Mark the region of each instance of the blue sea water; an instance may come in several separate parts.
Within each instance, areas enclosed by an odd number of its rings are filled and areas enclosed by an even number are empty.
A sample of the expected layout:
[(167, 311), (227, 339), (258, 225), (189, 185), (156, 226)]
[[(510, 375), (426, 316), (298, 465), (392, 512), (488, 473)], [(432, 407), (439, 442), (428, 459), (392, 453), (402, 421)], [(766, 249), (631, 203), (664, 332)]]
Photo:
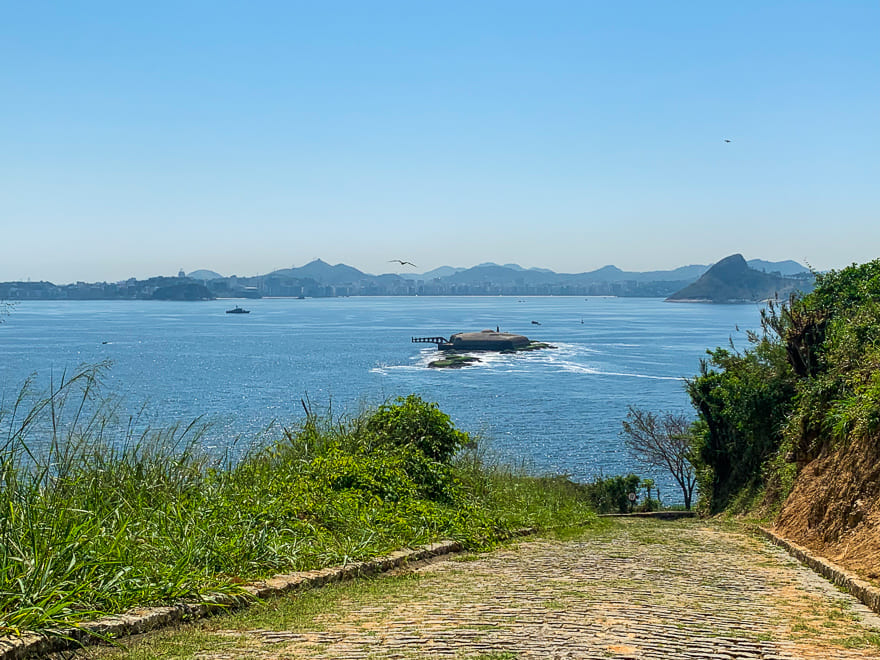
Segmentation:
[[(502, 459), (541, 471), (569, 474), (580, 480), (639, 469), (623, 448), (619, 434), (629, 404), (655, 410), (690, 410), (682, 379), (694, 375), (707, 348), (746, 341), (745, 330), (759, 327), (758, 306), (672, 304), (656, 299), (556, 297), (357, 297), (317, 299), (266, 299), (247, 301), (248, 315), (224, 314), (234, 303), (224, 300), (194, 303), (158, 301), (38, 301), (18, 303), (0, 327), (0, 394), (8, 405), (26, 377), (35, 373), (42, 384), (81, 363), (113, 362), (106, 379), (108, 391), (122, 395), (133, 412), (145, 404), (148, 417), (160, 424), (203, 416), (214, 424), (205, 441), (218, 448), (238, 436), (252, 436), (271, 423), (290, 424), (303, 416), (300, 398), (307, 398), (316, 409), (352, 413), (361, 407), (413, 392), (438, 403), (460, 428), (481, 434)], [(429, 369), (426, 364), (438, 354), (432, 344), (413, 344), (410, 337), (442, 335), (497, 327), (555, 345), (555, 349), (515, 355), (484, 354), (482, 363), (459, 370)], [(655, 477), (672, 493), (667, 476), (657, 473)]]

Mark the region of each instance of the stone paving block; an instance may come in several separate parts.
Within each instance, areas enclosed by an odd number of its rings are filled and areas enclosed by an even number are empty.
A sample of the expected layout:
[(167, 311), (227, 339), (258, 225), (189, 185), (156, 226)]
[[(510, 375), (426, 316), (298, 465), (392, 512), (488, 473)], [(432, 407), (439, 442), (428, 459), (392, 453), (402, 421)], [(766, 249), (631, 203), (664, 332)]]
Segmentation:
[[(663, 541), (644, 546), (644, 525), (664, 525), (658, 521), (626, 520), (617, 535), (562, 542), (539, 540), (485, 555), (475, 561), (459, 562), (443, 559), (415, 568), (419, 586), (395, 600), (338, 605), (343, 610), (319, 622), (336, 636), (321, 635), (319, 649), (313, 646), (317, 638), (302, 635), (285, 637), (254, 631), (238, 633), (249, 639), (285, 644), (270, 657), (410, 659), (437, 657), (466, 658), (505, 651), (518, 660), (557, 658), (613, 658), (617, 660), (844, 660), (880, 657), (880, 648), (847, 649), (818, 634), (798, 635), (791, 620), (815, 614), (812, 610), (848, 596), (817, 584), (803, 566), (790, 564), (780, 550), (746, 535), (725, 532), (700, 523), (674, 524), (659, 534)], [(847, 607), (864, 621), (841, 622), (839, 634), (863, 635), (880, 620), (868, 618), (852, 598)]]

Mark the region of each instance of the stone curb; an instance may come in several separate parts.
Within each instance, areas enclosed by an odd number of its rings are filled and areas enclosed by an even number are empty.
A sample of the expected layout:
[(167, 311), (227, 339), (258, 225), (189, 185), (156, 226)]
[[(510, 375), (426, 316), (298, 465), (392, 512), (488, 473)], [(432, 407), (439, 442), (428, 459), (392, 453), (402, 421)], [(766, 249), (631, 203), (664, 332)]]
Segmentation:
[(830, 561), (812, 554), (805, 548), (778, 535), (768, 528), (756, 526), (756, 531), (773, 543), (781, 547), (800, 561), (839, 587), (843, 588), (876, 613), (880, 614), (880, 589)]
[[(462, 551), (463, 547), (460, 542), (447, 540), (411, 549), (397, 551), (375, 559), (322, 569), (277, 575), (269, 579), (244, 585), (241, 594), (213, 594), (198, 602), (185, 602), (170, 606), (133, 609), (123, 614), (103, 617), (97, 620), (84, 623), (77, 627), (58, 631), (52, 636), (30, 634), (15, 638), (0, 638), (0, 660), (20, 660), (31, 657), (42, 656), (86, 645), (102, 638), (119, 638), (205, 617), (213, 613), (237, 607), (244, 607), (255, 599), (263, 599), (294, 591), (316, 588), (328, 584), (386, 572), (410, 562), (415, 562)], [(535, 534), (538, 528), (523, 528), (499, 536), (498, 541)]]
[(610, 514), (600, 514), (599, 517), (637, 518), (653, 518), (665, 520), (673, 520), (685, 518), (691, 518), (696, 517), (695, 511), (659, 511), (657, 512), (641, 512), (622, 514), (618, 513)]

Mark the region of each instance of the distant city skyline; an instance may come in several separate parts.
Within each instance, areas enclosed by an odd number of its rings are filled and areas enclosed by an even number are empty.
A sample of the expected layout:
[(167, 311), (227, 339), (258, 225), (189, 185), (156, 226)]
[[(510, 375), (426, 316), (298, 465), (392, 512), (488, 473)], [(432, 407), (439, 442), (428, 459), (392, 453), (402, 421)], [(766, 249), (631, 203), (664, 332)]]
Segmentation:
[(421, 273), (442, 266), (468, 267), (488, 261), (577, 273), (613, 264), (624, 270), (645, 271), (711, 263), (733, 253), (771, 261), (795, 260), (823, 270), (880, 257), (880, 66), (880, 4), (853, 1), (704, 3), (484, 2), (424, 6), (412, 3), (194, 2), (135, 5), (99, 0), (58, 4), (6, 3), (0, 29), (0, 53), (7, 64), (0, 73), (0, 244), (0, 280), (115, 281), (207, 269), (246, 277), (321, 259), (372, 273), (407, 272), (389, 259), (414, 262)]

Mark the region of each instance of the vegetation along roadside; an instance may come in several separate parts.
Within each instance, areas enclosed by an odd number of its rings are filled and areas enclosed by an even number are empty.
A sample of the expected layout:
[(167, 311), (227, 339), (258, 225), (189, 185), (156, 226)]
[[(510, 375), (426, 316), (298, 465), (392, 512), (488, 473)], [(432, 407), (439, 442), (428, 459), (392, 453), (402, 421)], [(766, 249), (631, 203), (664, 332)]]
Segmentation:
[(80, 621), (132, 608), (199, 598), (211, 593), (241, 593), (244, 582), (280, 573), (342, 564), (445, 538), (456, 539), (469, 549), (485, 548), (507, 531), (526, 526), (558, 526), (596, 519), (579, 488), (564, 478), (532, 478), (486, 462), (473, 438), (455, 427), (438, 407), (415, 396), (400, 398), (350, 418), (334, 419), (309, 412), (298, 427), (284, 430), (277, 439), (236, 458), (211, 456), (199, 447), (205, 428), (197, 423), (166, 428), (136, 430), (134, 423), (119, 424), (117, 403), (101, 394), (100, 381), (105, 365), (84, 368), (39, 393), (28, 383), (0, 416), (0, 629), (5, 635), (33, 631), (49, 634)]
[(709, 351), (699, 373), (686, 384), (698, 418), (693, 424), (667, 412), (664, 416), (632, 409), (624, 427), (626, 446), (645, 463), (666, 466), (680, 484), (685, 495), (696, 478), (699, 494), (698, 509), (704, 514), (733, 513), (772, 524), (778, 534), (880, 585), (880, 341), (880, 259), (817, 275), (813, 291), (791, 295), (786, 301), (774, 301), (762, 313), (762, 331), (749, 334), (749, 345), (743, 351), (732, 345)]
[(701, 496), (707, 511), (749, 511), (772, 520), (778, 533), (880, 584), (880, 391), (880, 259), (819, 275), (812, 293), (792, 296), (785, 304), (772, 304), (763, 315), (763, 332), (752, 337), (752, 346), (744, 352), (717, 348), (688, 388), (700, 417), (701, 431), (694, 449)]

